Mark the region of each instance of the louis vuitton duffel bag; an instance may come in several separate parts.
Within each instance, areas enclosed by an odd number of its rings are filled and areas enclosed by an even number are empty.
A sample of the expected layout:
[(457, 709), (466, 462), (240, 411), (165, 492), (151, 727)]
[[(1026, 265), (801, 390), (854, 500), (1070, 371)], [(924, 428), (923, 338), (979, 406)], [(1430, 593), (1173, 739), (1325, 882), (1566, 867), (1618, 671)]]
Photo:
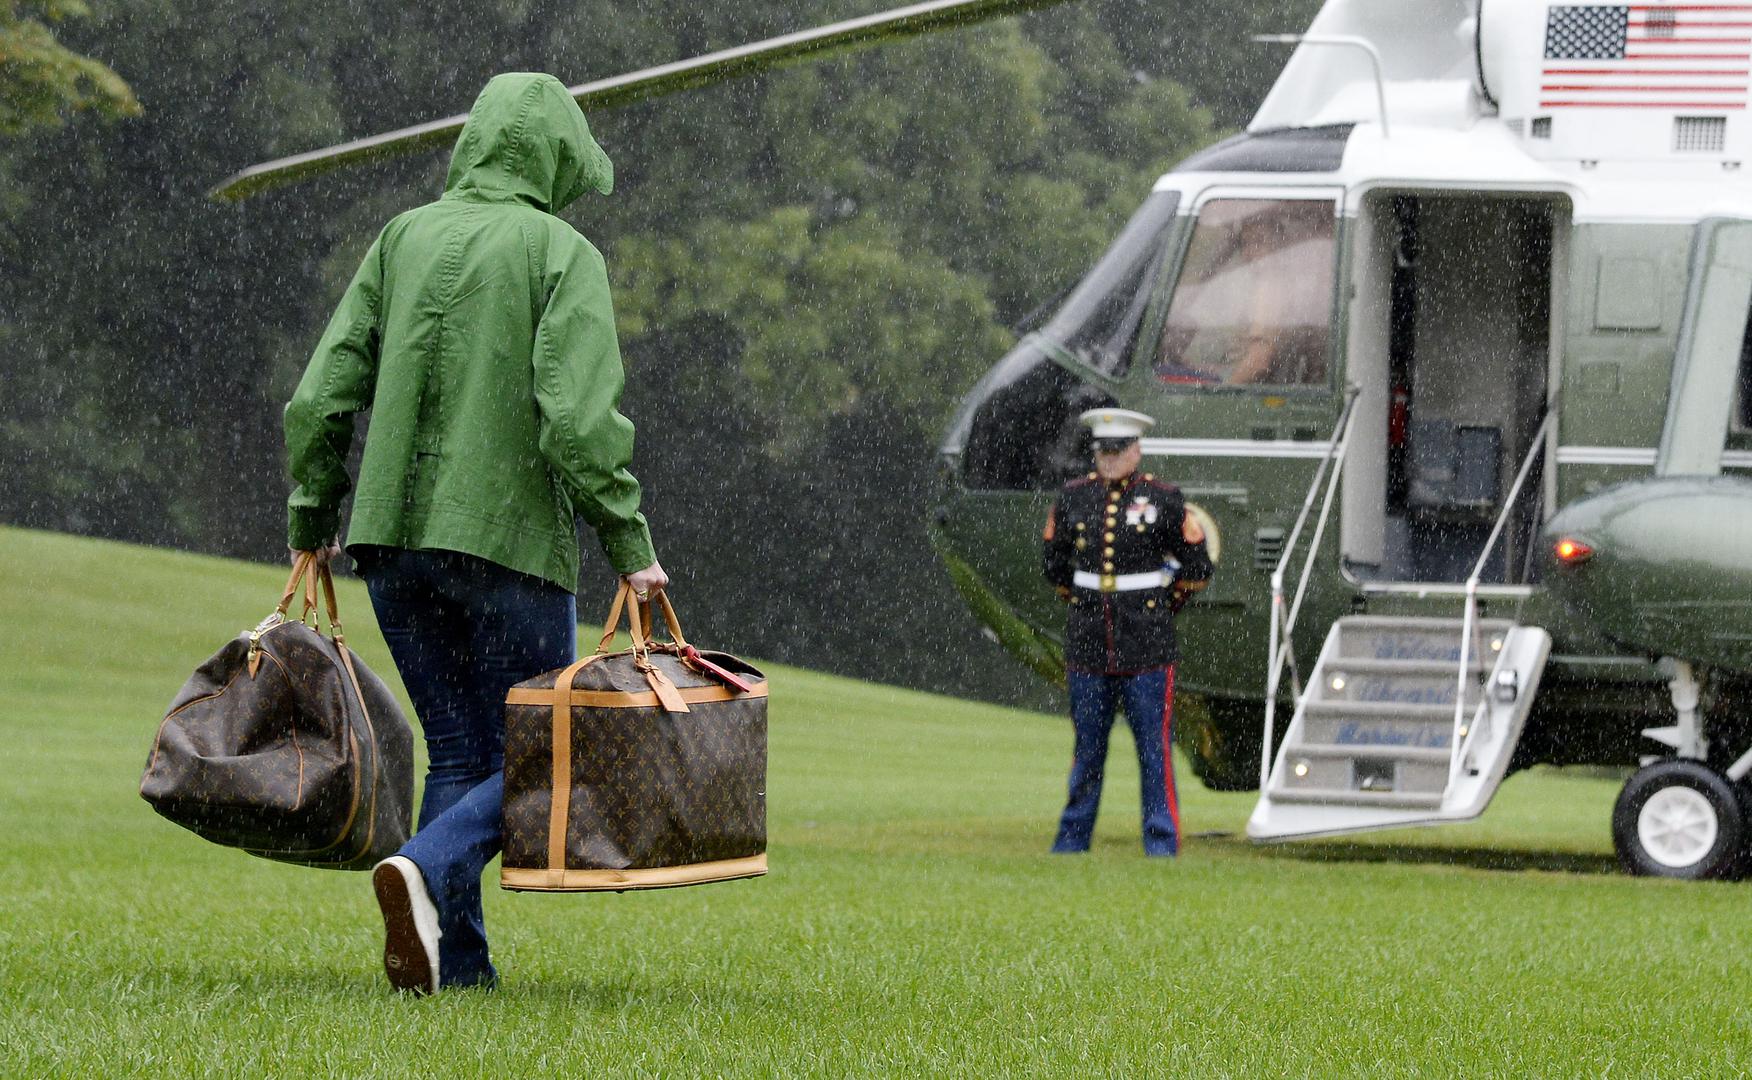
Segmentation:
[[(767, 869), (765, 850), (766, 679), (756, 668), (726, 653), (700, 651), (687, 643), (666, 594), (655, 594), (672, 640), (658, 643), (644, 636), (651, 617), (622, 584), (596, 652), (571, 665), (520, 684), (509, 691), (506, 706), (502, 886), (517, 891), (600, 891), (673, 887), (762, 875)], [(632, 636), (631, 649), (609, 652), (624, 609)]]
[[(232, 640), (198, 669), (176, 697), (158, 729), (141, 784), (141, 794), (158, 813), (209, 840), (275, 860), (332, 869), (367, 869), (397, 850), (410, 836), (413, 795), (413, 741), (411, 727), (389, 690), (345, 644), (329, 569), (307, 554), (299, 558), (278, 607), (260, 625)], [(327, 638), (316, 629), (319, 587), (329, 626)], [(302, 582), (304, 610), (300, 621), (286, 618)]]

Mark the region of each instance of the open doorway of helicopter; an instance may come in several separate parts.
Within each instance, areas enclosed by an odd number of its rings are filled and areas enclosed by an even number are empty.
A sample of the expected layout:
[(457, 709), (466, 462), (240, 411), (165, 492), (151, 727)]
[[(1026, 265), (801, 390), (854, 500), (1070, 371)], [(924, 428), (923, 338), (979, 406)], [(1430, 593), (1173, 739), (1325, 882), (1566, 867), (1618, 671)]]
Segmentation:
[[(1379, 191), (1364, 200), (1356, 220), (1346, 374), (1363, 391), (1348, 453), (1342, 539), (1346, 572), (1363, 583), (1455, 583), (1469, 577), (1543, 420), (1559, 347), (1552, 311), (1562, 283), (1554, 280), (1554, 253), (1568, 230), (1568, 201), (1546, 194)], [(1481, 578), (1487, 583), (1526, 584), (1538, 573), (1533, 547), (1543, 510), (1539, 498), (1520, 499)]]

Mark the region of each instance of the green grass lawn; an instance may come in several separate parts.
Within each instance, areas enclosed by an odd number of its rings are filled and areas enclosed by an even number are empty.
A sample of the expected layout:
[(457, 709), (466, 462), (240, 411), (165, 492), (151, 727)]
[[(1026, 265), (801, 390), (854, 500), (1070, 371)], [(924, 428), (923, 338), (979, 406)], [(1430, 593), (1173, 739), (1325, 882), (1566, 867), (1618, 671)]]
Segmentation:
[[(1252, 797), (1204, 792), (1181, 763), (1186, 854), (1172, 862), (1141, 857), (1131, 745), (1118, 737), (1095, 853), (1080, 858), (1047, 856), (1071, 748), (1066, 721), (776, 667), (771, 672), (770, 877), (650, 894), (566, 896), (488, 892), (501, 989), (414, 1000), (389, 993), (380, 969), (380, 925), (366, 876), (278, 866), (208, 844), (156, 817), (136, 793), (140, 769), (163, 709), (195, 664), (270, 609), (284, 578), (280, 569), (0, 528), (0, 1076), (666, 1076), (1728, 1076), (1752, 1069), (1752, 893), (1744, 886), (1635, 880), (1614, 872), (1607, 829), (1612, 782), (1543, 771), (1512, 778), (1478, 825), (1375, 835), (1363, 841), (1255, 848), (1238, 839)], [(394, 680), (361, 588), (346, 582), (342, 602), (352, 641), (373, 669)]]

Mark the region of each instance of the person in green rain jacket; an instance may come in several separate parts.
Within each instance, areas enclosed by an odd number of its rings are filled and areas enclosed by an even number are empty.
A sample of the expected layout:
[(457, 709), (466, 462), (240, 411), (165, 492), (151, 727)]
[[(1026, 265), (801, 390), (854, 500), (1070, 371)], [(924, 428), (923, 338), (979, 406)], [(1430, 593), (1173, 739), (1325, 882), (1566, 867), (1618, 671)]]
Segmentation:
[[(289, 548), (327, 558), (338, 551), (340, 503), (354, 493), (346, 544), (368, 585), (378, 620), (420, 720), (431, 758), (417, 832), (406, 848), (377, 867), (372, 878), (386, 924), (385, 969), (393, 986), (417, 992), (496, 982), (481, 915), (480, 874), (499, 849), (504, 695), (510, 685), (571, 662), (576, 649), (577, 516), (591, 527), (610, 566), (642, 596), (664, 585), (630, 465), (634, 426), (617, 411), (624, 380), (604, 259), (593, 245), (556, 214), (587, 191), (612, 192), (613, 168), (564, 85), (548, 74), (515, 73), (496, 76), (480, 94), (455, 145), (443, 198), (390, 220), (362, 260), (284, 413), (293, 492), (289, 500)], [(355, 414), (370, 412), (356, 491), (346, 468)]]

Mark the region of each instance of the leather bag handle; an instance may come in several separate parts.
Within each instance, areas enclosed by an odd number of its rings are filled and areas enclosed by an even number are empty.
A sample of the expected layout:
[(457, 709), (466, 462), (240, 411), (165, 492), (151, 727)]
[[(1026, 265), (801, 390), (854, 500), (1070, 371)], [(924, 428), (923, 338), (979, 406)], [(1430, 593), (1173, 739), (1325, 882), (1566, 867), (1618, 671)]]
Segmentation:
[(624, 608), (634, 642), (635, 652), (645, 653), (654, 642), (652, 636), (656, 629), (653, 606), (660, 610), (674, 646), (680, 651), (687, 649), (687, 642), (674, 609), (665, 590), (657, 590), (652, 599), (640, 601), (635, 598), (631, 586), (623, 580), (616, 594), (597, 648), (597, 653), (607, 653), (618, 629)]
[[(645, 615), (641, 619), (641, 605), (634, 596), (632, 586), (623, 579), (617, 592), (596, 651), (597, 656), (607, 654), (624, 611), (633, 640), (632, 653), (636, 669), (644, 676), (666, 711), (680, 714), (691, 711), (669, 677), (651, 663), (649, 653), (651, 644), (645, 635), (644, 625), (649, 617), (648, 606)], [(664, 598), (662, 602), (673, 632), (679, 633), (679, 626)]]
[(635, 655), (642, 657), (648, 649), (648, 643), (644, 635), (637, 603), (633, 603), (632, 587), (623, 580), (618, 589), (596, 650), (598, 654), (607, 654), (619, 627), (624, 609), (632, 636)]
[(338, 614), (338, 601), (330, 567), (327, 562), (317, 562), (313, 576), (320, 578), (320, 586), (326, 609), (326, 615), (331, 637), (339, 644), (344, 644), (343, 630)]
[(293, 598), (296, 594), (314, 557), (311, 553), (305, 552), (299, 554), (294, 561), (292, 572), (282, 596), (275, 610), (283, 618), (287, 615)]
[(318, 562), (312, 553), (300, 553), (295, 560), (291, 574), (276, 609), (248, 634), (247, 669), (251, 679), (259, 672), (261, 653), (260, 640), (263, 634), (275, 626), (285, 622), (293, 600), (303, 584), (303, 610), (299, 621), (308, 621), (313, 629), (320, 633), (318, 613), (326, 614), (330, 636), (353, 684), (361, 708), (369, 721), (369, 715), (338, 615), (338, 601), (330, 567), (324, 562)]
[(338, 601), (330, 567), (309, 553), (302, 553), (296, 558), (289, 580), (275, 611), (282, 621), (287, 617), (294, 597), (298, 595), (303, 584), (303, 609), (299, 621), (312, 620), (315, 615), (326, 615), (331, 637), (338, 641), (344, 641), (338, 613)]
[(688, 646), (679, 623), (677, 616), (665, 590), (655, 592), (654, 601), (648, 601), (644, 604), (646, 623), (648, 633), (655, 633), (655, 623), (650, 611), (653, 603), (661, 609), (673, 645), (680, 651), (686, 650)]
[[(689, 711), (667, 678), (649, 663), (648, 654), (653, 647), (675, 655), (689, 668), (742, 693), (751, 693), (754, 688), (750, 682), (706, 658), (687, 642), (666, 590), (657, 590), (654, 600), (630, 604), (631, 588), (623, 581), (597, 651), (601, 654), (606, 652), (618, 627), (620, 609), (625, 606), (633, 626), (635, 662), (668, 710), (674, 712)], [(646, 631), (655, 630), (651, 609), (654, 603), (661, 610), (671, 638), (670, 643), (660, 644), (641, 636), (639, 622), (642, 617)]]

